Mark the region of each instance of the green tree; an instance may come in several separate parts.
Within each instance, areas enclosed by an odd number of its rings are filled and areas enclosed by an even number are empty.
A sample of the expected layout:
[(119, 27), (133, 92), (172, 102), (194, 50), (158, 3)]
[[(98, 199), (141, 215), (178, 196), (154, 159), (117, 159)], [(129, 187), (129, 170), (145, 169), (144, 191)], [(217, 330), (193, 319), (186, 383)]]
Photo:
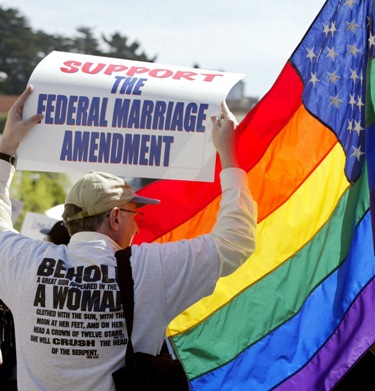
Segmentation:
[(83, 54), (97, 55), (101, 55), (101, 52), (99, 48), (99, 42), (95, 37), (93, 33), (91, 28), (82, 26), (77, 28), (78, 35), (73, 40), (74, 44), (73, 45), (73, 51)]
[(138, 61), (153, 62), (156, 60), (156, 56), (153, 58), (149, 58), (144, 51), (138, 53), (140, 49), (140, 44), (136, 41), (130, 44), (127, 43), (128, 40), (126, 36), (121, 35), (119, 32), (115, 32), (108, 38), (102, 34), (103, 41), (107, 44), (109, 49), (106, 53), (107, 56)]
[(28, 24), (26, 18), (20, 15), (18, 10), (10, 8), (6, 9), (0, 7), (0, 71), (6, 73), (8, 78), (0, 84), (0, 93), (9, 94), (18, 94), (22, 92), (30, 76), (32, 71), (40, 60), (37, 53), (36, 41), (35, 36)]
[[(26, 17), (22, 16), (18, 10), (13, 8), (6, 9), (0, 6), (0, 72), (5, 72), (8, 78), (0, 84), (0, 94), (18, 95), (23, 91), (36, 65), (47, 55), (54, 50), (102, 56), (107, 56), (149, 62), (154, 62), (157, 56), (150, 58), (140, 48), (140, 44), (136, 41), (129, 44), (127, 37), (118, 32), (113, 33), (107, 39), (103, 34), (99, 40), (90, 27), (82, 26), (77, 28), (77, 35), (70, 37), (48, 34), (40, 30), (35, 32), (30, 27)], [(105, 46), (105, 50), (100, 48)]]
[(42, 59), (43, 58), (53, 51), (59, 51), (70, 52), (74, 50), (75, 44), (74, 40), (72, 38), (68, 38), (60, 35), (52, 35), (45, 33), (42, 31), (38, 31), (35, 33), (36, 45), (38, 52), (38, 58)]
[(43, 213), (54, 206), (64, 203), (66, 194), (66, 190), (70, 185), (70, 181), (67, 174), (25, 171), (20, 172), (18, 171), (15, 175), (11, 184), (10, 193), (11, 197), (22, 202), (23, 204), (23, 209), (14, 227), (19, 230), (25, 215), (29, 210), (36, 213)]

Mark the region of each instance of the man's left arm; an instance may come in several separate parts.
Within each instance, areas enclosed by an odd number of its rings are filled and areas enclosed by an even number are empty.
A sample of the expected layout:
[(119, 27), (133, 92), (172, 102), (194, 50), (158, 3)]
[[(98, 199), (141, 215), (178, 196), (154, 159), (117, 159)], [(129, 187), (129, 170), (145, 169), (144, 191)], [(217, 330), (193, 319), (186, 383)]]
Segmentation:
[(11, 217), (11, 205), (9, 191), (11, 181), (15, 171), (14, 162), (16, 153), (19, 145), (28, 130), (42, 119), (43, 115), (35, 115), (24, 120), (22, 117), (24, 105), (33, 90), (32, 86), (28, 86), (21, 96), (17, 100), (8, 112), (8, 116), (0, 142), (0, 231), (9, 230), (13, 229)]
[(15, 170), (14, 166), (4, 160), (0, 160), (0, 231), (11, 230), (13, 229), (12, 219), (11, 216), (12, 212), (12, 208), (10, 198), (10, 184)]

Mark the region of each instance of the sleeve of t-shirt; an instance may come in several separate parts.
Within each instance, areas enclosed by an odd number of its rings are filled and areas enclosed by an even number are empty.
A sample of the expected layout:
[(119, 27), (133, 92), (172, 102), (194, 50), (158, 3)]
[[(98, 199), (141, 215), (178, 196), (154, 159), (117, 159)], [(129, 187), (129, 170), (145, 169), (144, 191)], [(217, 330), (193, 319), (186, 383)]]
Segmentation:
[(219, 256), (219, 276), (225, 276), (232, 273), (249, 258), (255, 249), (256, 239), (257, 215), (257, 205), (250, 192), (246, 173), (242, 169), (236, 168), (227, 168), (220, 173), (221, 178), (222, 196), (216, 223), (211, 233), (214, 242)]
[(0, 231), (13, 230), (13, 226), (11, 216), (12, 210), (9, 192), (11, 181), (15, 171), (15, 169), (13, 165), (3, 160), (0, 160)]

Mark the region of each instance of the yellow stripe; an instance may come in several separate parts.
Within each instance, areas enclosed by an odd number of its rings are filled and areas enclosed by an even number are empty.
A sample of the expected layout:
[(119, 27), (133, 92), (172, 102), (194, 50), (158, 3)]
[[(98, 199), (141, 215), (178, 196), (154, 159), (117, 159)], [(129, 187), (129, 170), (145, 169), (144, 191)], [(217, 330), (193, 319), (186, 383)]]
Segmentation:
[[(301, 105), (287, 124), (272, 141), (259, 161), (247, 174), (254, 199), (261, 200), (258, 206), (258, 217), (260, 221), (277, 209), (290, 195), (329, 152), (338, 141), (334, 133), (330, 131)], [(208, 205), (184, 222), (167, 232), (156, 240), (161, 243), (193, 238), (201, 234), (205, 234), (211, 231), (215, 223), (221, 197), (217, 195)], [(245, 157), (249, 152), (248, 148), (238, 153)]]
[(340, 144), (336, 144), (330, 153), (320, 165), (298, 189), (288, 201), (258, 225), (257, 234), (257, 246), (255, 252), (244, 265), (231, 275), (220, 279), (213, 294), (203, 299), (175, 318), (169, 326), (168, 335), (174, 335), (183, 332), (199, 323), (248, 287), (271, 272), (300, 250), (317, 232), (327, 222), (343, 194), (349, 186), (343, 170), (345, 163), (345, 155)]

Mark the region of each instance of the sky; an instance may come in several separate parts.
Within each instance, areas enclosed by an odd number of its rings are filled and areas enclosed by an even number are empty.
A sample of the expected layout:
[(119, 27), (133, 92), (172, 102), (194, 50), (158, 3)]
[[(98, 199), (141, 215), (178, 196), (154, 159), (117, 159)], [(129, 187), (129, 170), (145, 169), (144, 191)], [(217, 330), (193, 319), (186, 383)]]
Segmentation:
[(116, 32), (127, 37), (129, 43), (136, 41), (149, 58), (156, 56), (156, 63), (188, 67), (192, 67), (196, 64), (203, 69), (245, 74), (245, 95), (260, 98), (271, 88), (286, 62), (323, 6), (325, 0), (189, 0), (185, 1), (171, 0), (142, 0), (138, 1), (122, 0), (1, 0), (0, 5), (4, 8), (16, 8), (27, 20), (32, 29), (65, 36), (73, 36), (79, 26), (90, 27), (99, 40), (102, 34), (109, 36)]

